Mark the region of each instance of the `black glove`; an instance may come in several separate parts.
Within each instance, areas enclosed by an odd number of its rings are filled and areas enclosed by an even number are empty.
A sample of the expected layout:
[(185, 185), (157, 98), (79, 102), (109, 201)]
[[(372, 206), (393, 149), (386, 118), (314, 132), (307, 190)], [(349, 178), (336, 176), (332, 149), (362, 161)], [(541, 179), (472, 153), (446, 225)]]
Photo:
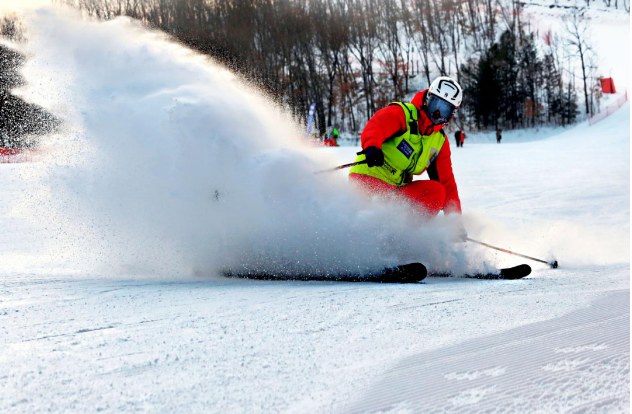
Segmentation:
[(357, 153), (357, 155), (365, 154), (366, 159), (368, 167), (381, 166), (384, 164), (384, 156), (383, 151), (379, 148), (371, 146), (362, 151)]

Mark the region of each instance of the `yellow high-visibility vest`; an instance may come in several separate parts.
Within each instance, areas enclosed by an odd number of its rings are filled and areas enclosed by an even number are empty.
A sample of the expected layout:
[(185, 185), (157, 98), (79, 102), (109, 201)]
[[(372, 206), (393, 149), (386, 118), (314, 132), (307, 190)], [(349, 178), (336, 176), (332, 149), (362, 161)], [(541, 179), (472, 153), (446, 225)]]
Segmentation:
[[(418, 110), (413, 103), (394, 102), (389, 105), (397, 105), (403, 108), (406, 115), (407, 130), (396, 134), (385, 140), (382, 146), (382, 150), (384, 154), (384, 165), (379, 167), (369, 167), (365, 164), (357, 165), (351, 168), (350, 173), (369, 175), (396, 186), (402, 186), (407, 184), (411, 174), (422, 174), (434, 161), (445, 142), (446, 138), (442, 130), (426, 136), (419, 133), (418, 118)], [(356, 162), (362, 161), (367, 158), (362, 154), (356, 158)]]

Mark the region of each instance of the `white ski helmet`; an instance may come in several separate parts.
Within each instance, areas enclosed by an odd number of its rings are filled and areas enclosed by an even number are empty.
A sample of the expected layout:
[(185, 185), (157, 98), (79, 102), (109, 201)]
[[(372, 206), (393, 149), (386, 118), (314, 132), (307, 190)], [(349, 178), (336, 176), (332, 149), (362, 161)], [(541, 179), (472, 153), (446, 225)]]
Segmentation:
[(462, 91), (460, 85), (455, 81), (449, 77), (439, 77), (432, 82), (427, 94), (425, 106), (426, 113), (433, 124), (438, 125), (447, 125), (453, 117), (461, 103), (462, 99)]
[(429, 88), (429, 93), (438, 97), (452, 104), (457, 108), (460, 106), (463, 96), (461, 86), (453, 79), (446, 76), (442, 76), (435, 79), (431, 84)]

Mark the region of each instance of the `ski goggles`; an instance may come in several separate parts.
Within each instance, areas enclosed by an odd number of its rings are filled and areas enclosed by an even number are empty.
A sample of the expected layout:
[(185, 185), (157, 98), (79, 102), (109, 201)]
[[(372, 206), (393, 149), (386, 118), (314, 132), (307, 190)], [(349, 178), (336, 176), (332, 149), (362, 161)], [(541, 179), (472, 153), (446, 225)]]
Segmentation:
[(427, 101), (427, 114), (433, 124), (437, 125), (446, 124), (448, 123), (455, 113), (457, 109), (455, 106), (439, 97), (434, 95), (429, 94)]

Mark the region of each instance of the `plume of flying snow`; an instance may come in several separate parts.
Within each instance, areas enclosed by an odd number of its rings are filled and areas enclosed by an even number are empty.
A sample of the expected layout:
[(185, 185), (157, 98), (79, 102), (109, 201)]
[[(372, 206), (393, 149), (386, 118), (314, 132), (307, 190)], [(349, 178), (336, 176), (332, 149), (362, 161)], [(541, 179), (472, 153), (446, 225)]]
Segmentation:
[(442, 217), (430, 223), (420, 223), (405, 205), (366, 199), (355, 193), (339, 175), (313, 175), (313, 171), (336, 165), (347, 160), (329, 159), (305, 143), (302, 132), (283, 110), (223, 67), (126, 17), (104, 22), (85, 20), (72, 10), (46, 7), (31, 15), (28, 21), (27, 63), (22, 71), (29, 85), (19, 92), (23, 98), (41, 105), (65, 121), (65, 129), (45, 143), (51, 158), (31, 178), (40, 183), (39, 191), (24, 204), (36, 219), (47, 223), (50, 254), (75, 267), (125, 272), (179, 273), (198, 272), (212, 274), (225, 269), (278, 273), (302, 272), (321, 274), (364, 272), (403, 262), (422, 261), (437, 270), (463, 270), (484, 264), (471, 260), (447, 239), (454, 222)]

